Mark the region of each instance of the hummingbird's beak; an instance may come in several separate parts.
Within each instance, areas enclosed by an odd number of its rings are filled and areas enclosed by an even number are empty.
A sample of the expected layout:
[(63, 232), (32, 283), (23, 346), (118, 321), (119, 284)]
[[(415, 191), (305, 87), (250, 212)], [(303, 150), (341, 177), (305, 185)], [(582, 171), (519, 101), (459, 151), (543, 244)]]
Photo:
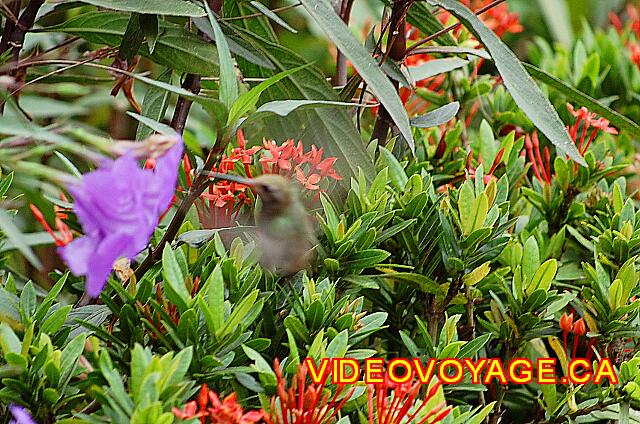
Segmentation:
[(205, 174), (211, 177), (218, 179), (234, 182), (252, 187), (256, 185), (256, 182), (252, 179), (230, 174), (225, 174), (214, 172), (207, 171)]

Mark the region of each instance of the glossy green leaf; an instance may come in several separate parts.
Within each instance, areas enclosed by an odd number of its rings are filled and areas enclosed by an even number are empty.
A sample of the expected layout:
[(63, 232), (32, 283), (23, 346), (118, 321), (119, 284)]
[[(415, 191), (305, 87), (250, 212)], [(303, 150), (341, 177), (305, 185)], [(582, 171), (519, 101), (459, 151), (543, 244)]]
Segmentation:
[[(138, 52), (142, 55), (148, 57), (157, 63), (176, 70), (204, 75), (218, 75), (218, 53), (216, 47), (179, 25), (173, 24), (167, 21), (161, 21), (159, 29), (160, 33), (152, 54), (148, 51), (148, 46), (142, 46)], [(61, 24), (45, 28), (46, 31), (55, 32), (61, 32), (78, 36), (90, 42), (112, 46), (120, 45), (128, 23), (129, 17), (128, 13), (110, 12), (90, 12), (75, 16)]]
[(122, 11), (131, 12), (135, 12), (145, 14), (152, 14), (196, 17), (205, 15), (205, 11), (200, 7), (193, 3), (185, 0), (81, 0), (82, 2), (105, 8)]

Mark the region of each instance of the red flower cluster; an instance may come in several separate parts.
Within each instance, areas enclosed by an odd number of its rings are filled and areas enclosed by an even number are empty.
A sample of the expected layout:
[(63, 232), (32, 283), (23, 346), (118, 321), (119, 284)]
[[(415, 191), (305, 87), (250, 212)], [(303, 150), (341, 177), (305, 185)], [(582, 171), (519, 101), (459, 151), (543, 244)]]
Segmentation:
[[(320, 186), (322, 179), (326, 177), (336, 180), (341, 179), (334, 168), (337, 157), (323, 157), (323, 148), (319, 149), (312, 145), (311, 150), (305, 153), (302, 141), (295, 145), (291, 139), (279, 146), (273, 141), (263, 141), (263, 147), (259, 146), (247, 148), (246, 142), (243, 132), (238, 130), (238, 147), (233, 148), (230, 155), (222, 155), (219, 166), (215, 167), (210, 171), (226, 174), (235, 171), (236, 164), (241, 165), (247, 178), (253, 178), (252, 169), (256, 153), (262, 151), (259, 160), (262, 174), (280, 174), (296, 180), (306, 189), (312, 191), (321, 191)], [(204, 228), (212, 229), (232, 226), (237, 219), (243, 205), (250, 204), (252, 200), (247, 191), (249, 187), (235, 182), (218, 179), (210, 184), (207, 190), (201, 194), (195, 204), (199, 219)], [(181, 192), (186, 192), (192, 185), (195, 171), (186, 153), (183, 159), (183, 165), (186, 176), (186, 187), (177, 188)]]
[[(577, 118), (576, 122), (572, 126), (568, 128), (571, 137), (581, 154), (584, 155), (586, 151), (600, 130), (609, 134), (618, 134), (618, 130), (609, 126), (610, 121), (604, 118), (596, 119), (597, 114), (589, 112), (584, 106), (577, 110), (570, 104), (567, 102), (567, 107), (570, 113)], [(588, 141), (585, 145), (584, 145), (588, 130), (592, 128), (593, 130)], [(581, 131), (579, 143), (577, 139), (580, 126), (582, 131)]]
[[(628, 15), (627, 22), (630, 26), (631, 30), (640, 38), (640, 10), (638, 7), (631, 4), (628, 4), (626, 8), (627, 14)], [(624, 31), (625, 27), (620, 16), (613, 12), (609, 12), (609, 17), (610, 21), (617, 31), (618, 33), (622, 33)]]
[(542, 154), (541, 156), (539, 141), (537, 131), (534, 131), (531, 135), (527, 134), (525, 136), (525, 148), (532, 165), (533, 170), (536, 177), (541, 184), (551, 184), (551, 178), (550, 153), (548, 147), (544, 146), (544, 161)]
[(273, 141), (267, 141), (263, 141), (264, 151), (259, 161), (262, 166), (262, 170), (263, 174), (279, 174), (290, 177), (295, 177), (298, 182), (304, 187), (309, 190), (321, 190), (318, 184), (323, 178), (328, 177), (338, 181), (342, 179), (336, 172), (334, 168), (337, 158), (333, 157), (323, 158), (323, 148), (317, 149), (315, 145), (311, 145), (311, 150), (305, 153), (304, 148), (300, 141), (296, 146), (292, 140), (288, 140), (279, 146)]
[(405, 423), (428, 424), (435, 424), (441, 422), (450, 412), (453, 407), (447, 405), (444, 401), (429, 410), (426, 408), (429, 403), (436, 395), (442, 383), (439, 381), (430, 388), (426, 396), (422, 399), (418, 398), (422, 385), (420, 381), (409, 381), (402, 384), (394, 383), (387, 379), (385, 382), (367, 386), (368, 394), (369, 424), (400, 424)]
[[(632, 32), (636, 34), (636, 39), (640, 39), (640, 9), (636, 6), (629, 4), (626, 9), (628, 18), (627, 22)], [(630, 58), (640, 69), (640, 45), (637, 40), (634, 42), (630, 40), (626, 42), (626, 46), (630, 54)], [(625, 27), (620, 16), (610, 11), (609, 16), (610, 21), (619, 34), (624, 33)]]
[(209, 390), (206, 384), (201, 387), (197, 402), (196, 400), (188, 402), (183, 410), (174, 407), (172, 411), (176, 417), (183, 420), (187, 419), (200, 418), (201, 424), (253, 424), (262, 420), (264, 416), (264, 411), (260, 410), (255, 410), (244, 413), (242, 406), (237, 401), (237, 397), (236, 393), (230, 394), (221, 401), (217, 394), (213, 390)]
[[(568, 133), (582, 156), (584, 155), (600, 131), (610, 134), (618, 134), (618, 130), (610, 125), (610, 121), (602, 117), (598, 119), (596, 114), (589, 112), (588, 108), (582, 107), (576, 110), (573, 105), (567, 103), (567, 108), (572, 116), (577, 118), (574, 124), (567, 127)], [(545, 146), (541, 154), (539, 141), (537, 132), (535, 131), (531, 134), (525, 135), (525, 151), (522, 152), (523, 156), (527, 154), (532, 166), (536, 178), (543, 184), (551, 184), (552, 179), (549, 148)], [(574, 172), (577, 172), (577, 163), (574, 166)]]
[(356, 387), (346, 390), (346, 385), (342, 384), (337, 385), (335, 392), (332, 396), (330, 391), (325, 389), (329, 373), (326, 373), (322, 382), (318, 384), (306, 384), (308, 370), (306, 364), (301, 364), (298, 369), (298, 373), (292, 380), (291, 387), (287, 388), (287, 384), (282, 374), (279, 361), (274, 359), (274, 368), (277, 379), (277, 394), (271, 399), (271, 415), (264, 420), (269, 424), (326, 424), (332, 421), (344, 405), (352, 397)]
[[(47, 222), (42, 213), (34, 204), (29, 204), (31, 211), (37, 221), (41, 224), (45, 231), (51, 235), (57, 247), (67, 246), (73, 239), (73, 235), (67, 224), (62, 220), (69, 219), (64, 209), (57, 205), (54, 205), (55, 217), (55, 223), (58, 234), (56, 234)], [(60, 195), (61, 200), (68, 201), (62, 192)]]

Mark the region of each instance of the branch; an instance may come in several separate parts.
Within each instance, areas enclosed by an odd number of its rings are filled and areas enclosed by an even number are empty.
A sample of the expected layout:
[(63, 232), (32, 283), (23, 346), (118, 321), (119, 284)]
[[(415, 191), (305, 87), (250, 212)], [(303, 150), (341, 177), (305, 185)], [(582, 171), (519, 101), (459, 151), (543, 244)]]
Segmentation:
[[(145, 259), (135, 271), (136, 278), (139, 279), (150, 269), (154, 262), (160, 258), (165, 244), (172, 241), (177, 234), (192, 204), (200, 195), (206, 187), (207, 176), (200, 173), (189, 189), (186, 196), (183, 198), (164, 235), (160, 242), (156, 247)], [(184, 129), (190, 108), (192, 104), (191, 100), (180, 97), (177, 102), (172, 120), (171, 125), (177, 132), (182, 133)], [(200, 90), (200, 75), (188, 74), (181, 86), (197, 95)], [(211, 167), (216, 156), (210, 153), (203, 169), (207, 169)]]
[[(393, 2), (390, 24), (390, 32), (387, 44), (387, 50), (386, 54), (394, 61), (403, 61), (406, 51), (406, 14), (413, 0), (402, 1)], [(385, 145), (387, 140), (389, 129), (393, 125), (393, 121), (387, 110), (381, 104), (372, 134), (371, 140), (377, 139), (380, 145)], [(399, 88), (399, 82), (391, 80), (397, 92)]]
[[(462, 25), (460, 22), (449, 26), (415, 43), (409, 48), (407, 49), (406, 54), (408, 56), (416, 49), (422, 45), (434, 40), (447, 33), (456, 29)], [(480, 15), (504, 2), (506, 0), (496, 0), (491, 3), (476, 11), (475, 14)]]

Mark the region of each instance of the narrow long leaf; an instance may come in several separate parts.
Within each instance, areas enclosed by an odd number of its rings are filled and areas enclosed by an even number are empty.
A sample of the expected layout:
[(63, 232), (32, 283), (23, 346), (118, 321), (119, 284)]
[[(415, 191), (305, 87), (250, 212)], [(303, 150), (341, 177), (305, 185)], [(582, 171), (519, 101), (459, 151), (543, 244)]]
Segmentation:
[(156, 14), (178, 16), (183, 16), (196, 17), (205, 15), (204, 10), (198, 6), (190, 2), (182, 0), (81, 0), (82, 2), (97, 6), (121, 11), (142, 13), (147, 14)]
[(218, 51), (220, 71), (219, 94), (219, 99), (229, 110), (238, 96), (238, 87), (232, 58), (227, 41), (217, 21), (216, 17), (211, 10), (207, 1), (203, 1), (211, 25), (215, 35), (215, 40)]
[(10, 214), (5, 209), (0, 209), (0, 229), (9, 240), (25, 257), (31, 264), (39, 270), (43, 269), (41, 263), (32, 251), (20, 230), (16, 227)]
[(286, 116), (298, 108), (309, 107), (363, 107), (363, 105), (346, 102), (341, 102), (317, 100), (280, 100), (278, 101), (274, 101), (264, 104), (257, 109), (256, 113), (268, 113), (266, 112), (274, 113), (280, 116)]
[(373, 93), (386, 109), (412, 150), (414, 150), (414, 143), (408, 117), (403, 105), (394, 87), (375, 61), (367, 51), (354, 37), (346, 25), (335, 12), (328, 0), (301, 0), (302, 4), (309, 13), (343, 54), (347, 57), (366, 82)]
[(628, 131), (638, 137), (640, 137), (640, 126), (629, 118), (619, 113), (588, 95), (545, 71), (533, 65), (526, 63), (522, 63), (525, 67), (534, 78), (558, 91), (564, 95), (572, 102), (587, 108), (592, 112), (597, 113), (609, 120), (613, 125), (619, 129)]
[(255, 107), (259, 100), (261, 94), (270, 87), (285, 78), (310, 65), (306, 64), (305, 65), (282, 72), (275, 75), (262, 82), (247, 92), (241, 95), (231, 107), (228, 116), (228, 124), (234, 123), (241, 117)]
[(260, 12), (284, 28), (293, 33), (297, 33), (297, 31), (289, 25), (281, 18), (267, 7), (261, 3), (257, 1), (251, 1), (250, 4)]
[(456, 0), (427, 0), (432, 4), (442, 7), (458, 18), (487, 48), (493, 59), (506, 87), (516, 103), (526, 114), (541, 132), (561, 151), (569, 155), (573, 160), (581, 165), (586, 166), (586, 162), (569, 136), (562, 121), (551, 104), (534, 82), (514, 53), (507, 47), (495, 33), (485, 26), (475, 14)]
[(418, 128), (428, 128), (441, 125), (449, 121), (458, 113), (460, 106), (459, 102), (452, 102), (437, 109), (411, 119), (411, 125)]

